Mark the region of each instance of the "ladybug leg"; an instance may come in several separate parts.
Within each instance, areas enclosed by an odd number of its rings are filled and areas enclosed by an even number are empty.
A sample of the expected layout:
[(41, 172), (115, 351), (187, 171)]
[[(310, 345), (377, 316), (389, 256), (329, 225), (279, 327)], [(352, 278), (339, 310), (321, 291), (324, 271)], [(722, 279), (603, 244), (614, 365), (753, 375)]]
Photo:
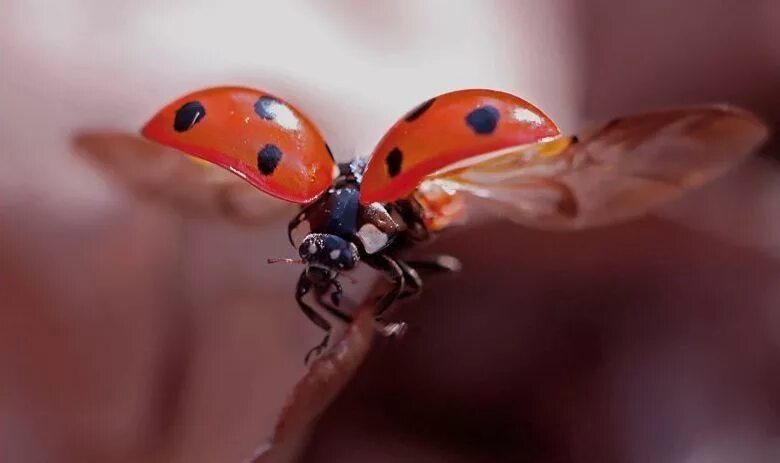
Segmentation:
[(417, 271), (407, 263), (401, 260), (396, 261), (401, 268), (404, 274), (405, 282), (406, 287), (404, 293), (399, 296), (399, 299), (404, 299), (418, 295), (422, 291), (423, 283), (422, 279)]
[(404, 293), (399, 296), (399, 299), (406, 299), (417, 295), (422, 291), (423, 285), (423, 281), (420, 275), (420, 271), (426, 271), (430, 273), (451, 272), (456, 272), (460, 270), (461, 266), (460, 262), (455, 258), (447, 255), (435, 255), (430, 257), (409, 261), (396, 260), (404, 272), (406, 287)]
[(311, 355), (319, 356), (326, 347), (329, 341), (331, 332), (331, 326), (328, 322), (303, 300), (304, 296), (310, 291), (313, 285), (307, 276), (304, 271), (298, 281), (296, 292), (296, 301), (303, 312), (310, 320), (322, 329), (327, 332), (322, 342), (310, 350), (306, 355), (303, 362), (308, 365)]
[(443, 272), (451, 273), (460, 271), (462, 267), (460, 261), (455, 257), (447, 255), (432, 255), (434, 256), (425, 257), (407, 261), (407, 264), (418, 270), (422, 270), (436, 273)]
[(379, 299), (375, 306), (374, 316), (377, 323), (379, 324), (380, 330), (385, 336), (390, 336), (401, 335), (406, 329), (406, 323), (388, 323), (382, 319), (382, 315), (401, 295), (404, 291), (405, 287), (405, 279), (404, 272), (400, 265), (393, 259), (386, 255), (376, 255), (364, 260), (371, 267), (384, 273), (392, 282), (393, 287)]
[(288, 239), (292, 246), (297, 248), (299, 241), (295, 239), (302, 240), (311, 230), (311, 225), (308, 223), (307, 214), (314, 209), (322, 207), (320, 203), (315, 201), (315, 202), (303, 207), (299, 209), (298, 213), (288, 224)]
[(337, 280), (333, 280), (333, 285), (335, 289), (331, 294), (331, 300), (334, 306), (338, 307), (340, 305), (341, 297), (343, 293), (343, 288)]
[(329, 313), (343, 322), (348, 324), (352, 322), (353, 318), (336, 307), (340, 304), (340, 298), (343, 291), (341, 284), (336, 280), (332, 280), (332, 285), (335, 289), (330, 295), (330, 297), (332, 304), (325, 300), (325, 297), (329, 288), (330, 290), (330, 285), (325, 288), (316, 288), (316, 297), (318, 304), (324, 308)]

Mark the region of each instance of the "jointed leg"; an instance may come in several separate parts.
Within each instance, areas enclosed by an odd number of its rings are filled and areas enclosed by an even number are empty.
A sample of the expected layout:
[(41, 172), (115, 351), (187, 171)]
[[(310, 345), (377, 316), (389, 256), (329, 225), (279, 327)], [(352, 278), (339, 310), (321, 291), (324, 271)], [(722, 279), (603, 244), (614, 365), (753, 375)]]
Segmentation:
[(414, 296), (418, 294), (422, 291), (423, 281), (417, 271), (404, 261), (400, 260), (395, 260), (401, 268), (404, 274), (405, 286), (405, 291), (398, 297), (402, 299)]
[(331, 300), (334, 306), (338, 307), (340, 305), (341, 297), (343, 293), (343, 289), (341, 285), (338, 280), (333, 279), (333, 285), (335, 289), (331, 294)]
[(454, 257), (446, 255), (435, 255), (428, 257), (420, 258), (413, 260), (409, 260), (405, 263), (419, 271), (440, 272), (455, 272), (460, 271), (461, 267), (460, 261)]
[(393, 259), (385, 255), (377, 255), (370, 259), (366, 259), (366, 263), (370, 266), (382, 272), (391, 279), (392, 288), (380, 298), (375, 307), (375, 316), (378, 318), (396, 301), (405, 288), (405, 283), (404, 272), (398, 263)]
[(327, 332), (322, 342), (310, 350), (305, 357), (304, 361), (306, 365), (313, 354), (318, 355), (326, 348), (330, 338), (331, 330), (331, 324), (326, 320), (307, 304), (303, 300), (304, 296), (309, 292), (312, 287), (312, 283), (303, 272), (300, 277), (297, 285), (295, 298), (299, 306), (306, 316), (314, 323)]
[(385, 255), (377, 255), (365, 260), (369, 266), (383, 272), (391, 281), (393, 285), (391, 289), (381, 297), (376, 304), (374, 313), (375, 319), (381, 326), (383, 334), (390, 336), (404, 333), (406, 325), (403, 323), (386, 323), (381, 316), (399, 297), (403, 293), (405, 286), (405, 282), (404, 273), (400, 265), (393, 259)]
[(343, 291), (341, 284), (337, 281), (333, 279), (332, 284), (336, 289), (331, 294), (331, 299), (332, 305), (324, 299), (329, 288), (319, 289), (321, 288), (316, 288), (316, 299), (319, 305), (341, 321), (348, 324), (353, 321), (353, 317), (337, 308), (340, 302), (340, 297)]

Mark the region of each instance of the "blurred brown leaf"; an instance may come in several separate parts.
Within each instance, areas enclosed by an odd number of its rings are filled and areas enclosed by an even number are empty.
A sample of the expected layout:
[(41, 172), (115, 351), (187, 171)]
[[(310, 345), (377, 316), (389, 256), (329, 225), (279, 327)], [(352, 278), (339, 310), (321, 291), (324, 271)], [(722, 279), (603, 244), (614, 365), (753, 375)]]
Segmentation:
[(223, 169), (168, 147), (148, 141), (140, 136), (128, 133), (97, 131), (82, 131), (74, 137), (72, 143), (78, 153), (98, 166), (112, 178), (137, 196), (162, 203), (181, 213), (229, 219), (234, 222), (249, 225), (261, 224), (283, 212), (289, 211), (289, 204), (267, 196), (236, 176)]
[(372, 304), (364, 304), (353, 323), (347, 328), (342, 339), (337, 343), (322, 357), (313, 362), (309, 371), (297, 384), (285, 407), (277, 424), (272, 441), (265, 447), (258, 450), (258, 455), (251, 460), (254, 463), (270, 463), (289, 462), (295, 460), (318, 418), (346, 385), (366, 357), (371, 346), (375, 335)]

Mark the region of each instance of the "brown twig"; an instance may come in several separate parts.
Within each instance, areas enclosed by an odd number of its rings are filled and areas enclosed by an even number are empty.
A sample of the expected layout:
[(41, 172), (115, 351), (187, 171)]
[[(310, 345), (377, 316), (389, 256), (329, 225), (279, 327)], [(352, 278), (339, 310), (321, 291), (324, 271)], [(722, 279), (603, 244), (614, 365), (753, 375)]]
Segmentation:
[(310, 369), (295, 387), (278, 421), (271, 441), (257, 450), (256, 454), (248, 461), (252, 463), (276, 463), (293, 461), (301, 450), (315, 422), (346, 385), (368, 354), (376, 333), (373, 314), (373, 303), (365, 302), (360, 308), (354, 321), (345, 331), (342, 338), (322, 357), (313, 362)]

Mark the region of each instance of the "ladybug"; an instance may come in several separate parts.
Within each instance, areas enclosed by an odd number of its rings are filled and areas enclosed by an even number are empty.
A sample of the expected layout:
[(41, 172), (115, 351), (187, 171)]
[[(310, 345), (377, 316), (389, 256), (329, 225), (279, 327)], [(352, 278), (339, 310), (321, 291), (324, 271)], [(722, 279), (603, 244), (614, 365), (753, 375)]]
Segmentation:
[(142, 129), (144, 137), (222, 167), (268, 195), (301, 206), (288, 228), (289, 241), (298, 251), (300, 259), (268, 259), (305, 264), (295, 291), (296, 302), (309, 319), (326, 332), (325, 338), (306, 355), (305, 362), (328, 347), (332, 326), (306, 299), (311, 293), (319, 308), (348, 324), (352, 317), (340, 308), (343, 290), (339, 280), (362, 262), (386, 275), (393, 285), (375, 304), (375, 318), (385, 335), (400, 335), (407, 325), (383, 321), (383, 315), (396, 301), (416, 294), (423, 288), (419, 270), (452, 271), (459, 269), (458, 260), (445, 255), (422, 261), (403, 261), (398, 252), (466, 219), (468, 198), (524, 226), (555, 230), (574, 230), (612, 224), (638, 217), (696, 187), (714, 179), (758, 149), (768, 137), (768, 127), (753, 114), (726, 104), (667, 109), (614, 119), (580, 135), (564, 135), (550, 117), (528, 101), (505, 92), (486, 89), (457, 90), (428, 99), (407, 112), (387, 132), (370, 155), (339, 164), (316, 126), (297, 107), (267, 92), (243, 87), (216, 87), (197, 91), (175, 100), (158, 112)]

